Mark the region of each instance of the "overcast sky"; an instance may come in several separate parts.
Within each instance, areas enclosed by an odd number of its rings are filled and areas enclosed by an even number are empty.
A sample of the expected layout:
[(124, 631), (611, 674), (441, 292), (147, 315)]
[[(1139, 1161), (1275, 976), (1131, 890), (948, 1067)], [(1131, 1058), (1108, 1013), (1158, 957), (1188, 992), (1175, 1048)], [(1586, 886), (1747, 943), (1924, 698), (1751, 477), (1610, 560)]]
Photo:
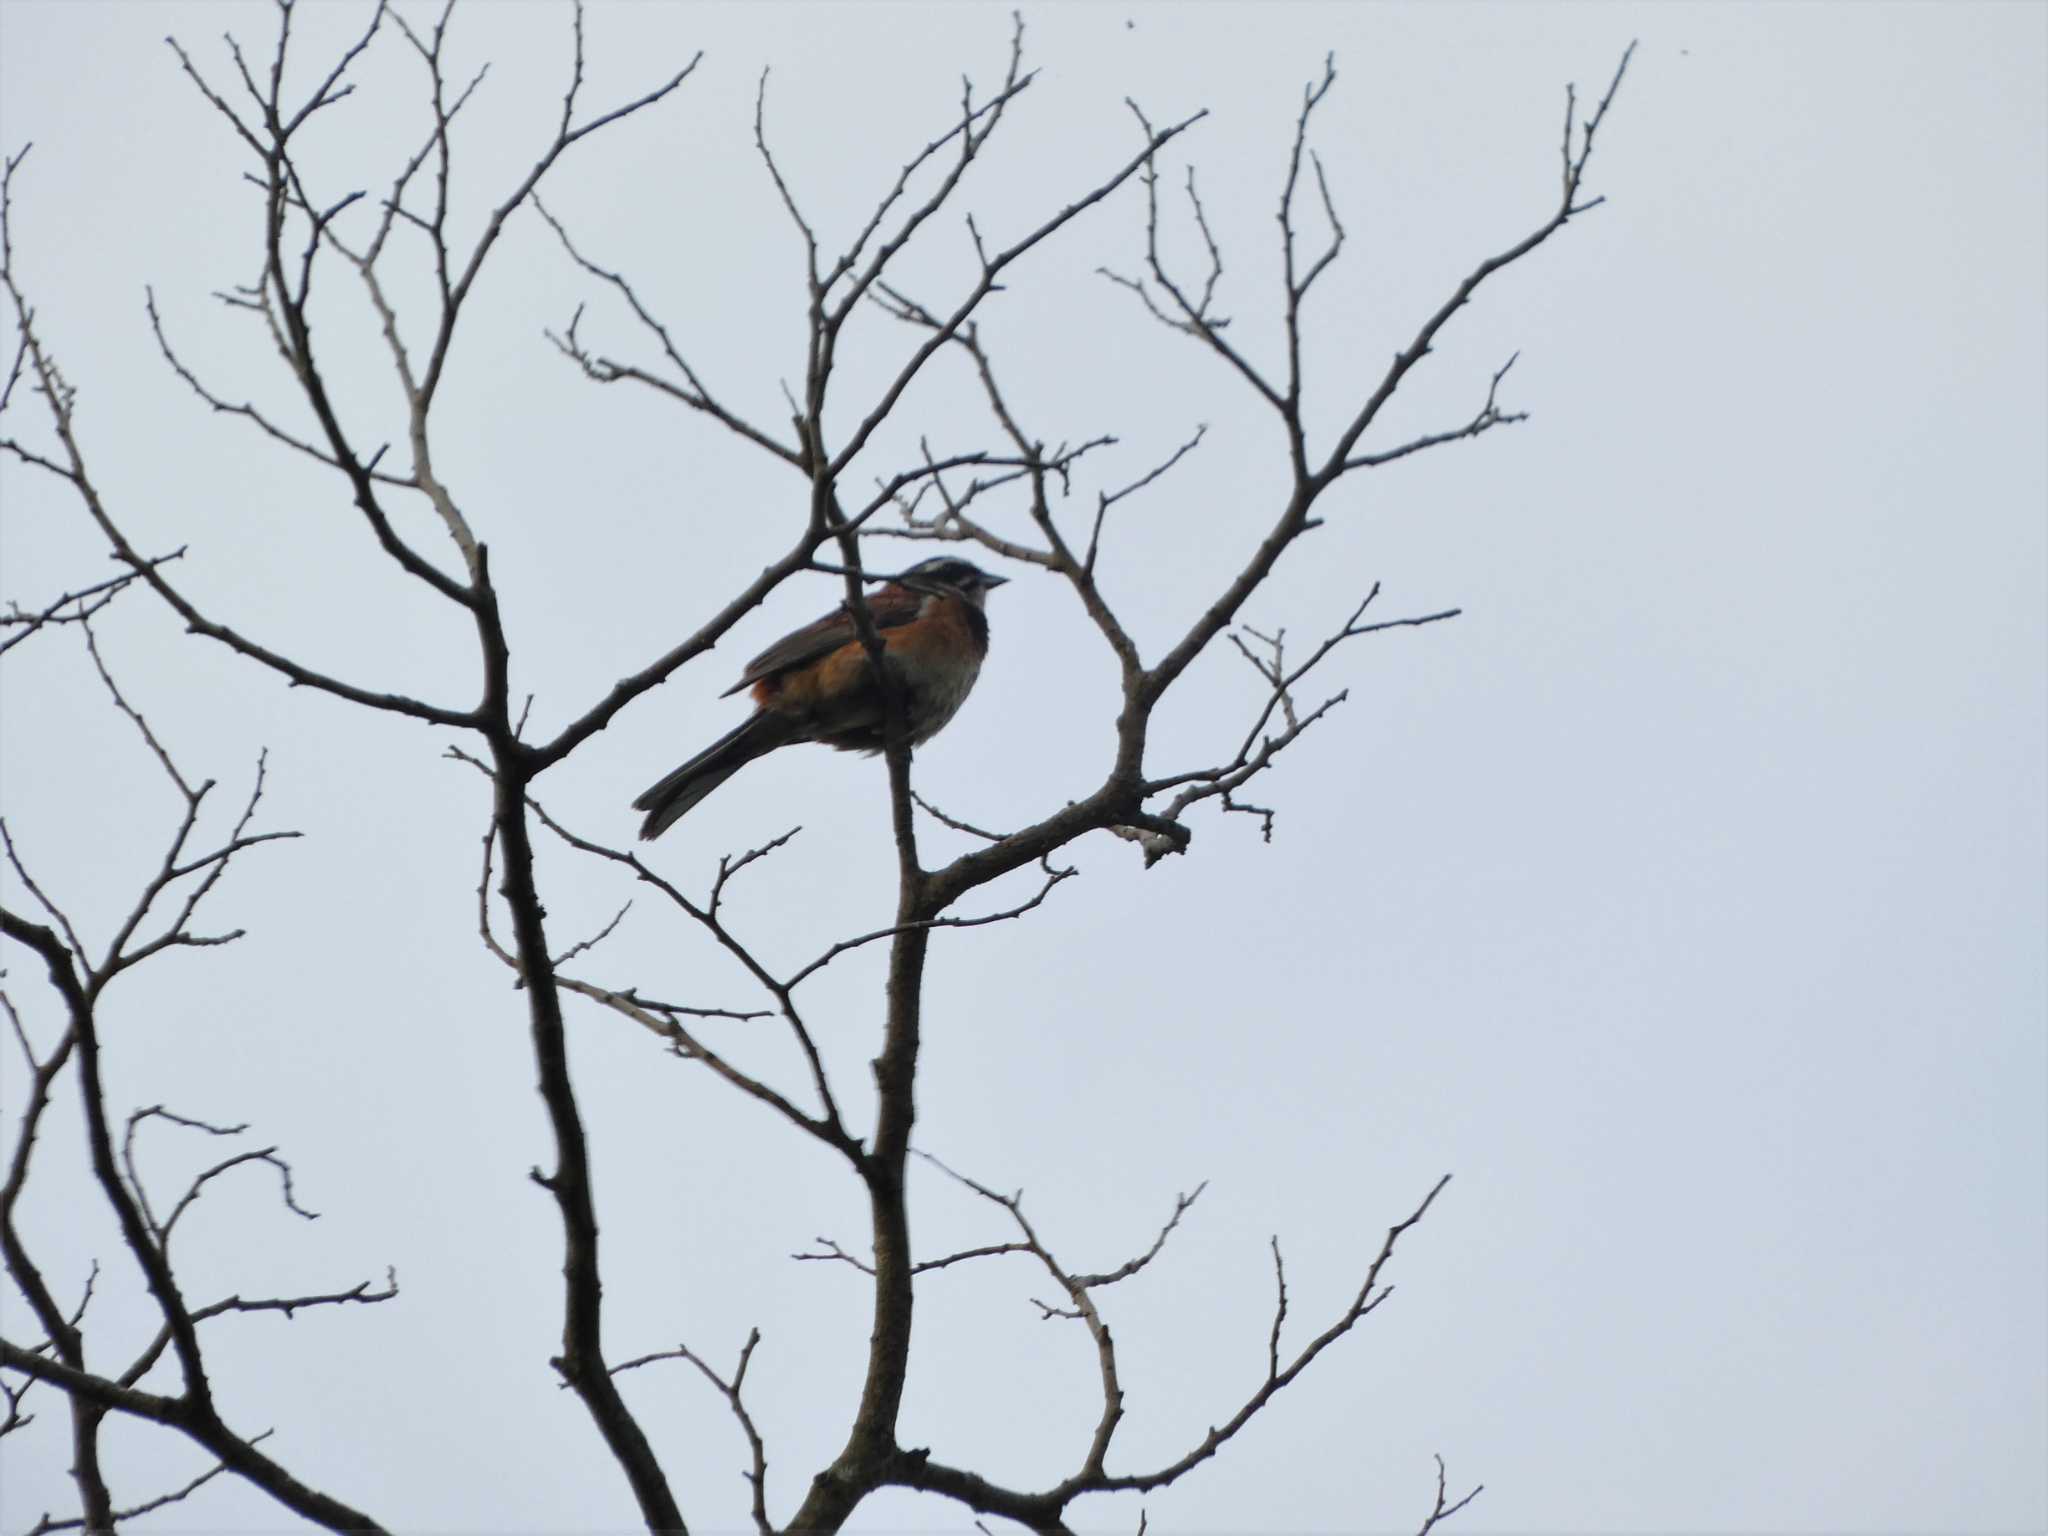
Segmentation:
[[(1309, 643), (1380, 582), (1383, 617), (1462, 607), (1456, 621), (1354, 641), (1323, 675), (1349, 698), (1259, 788), (1279, 819), (1198, 817), (1190, 853), (1144, 872), (1131, 845), (1097, 838), (1042, 910), (934, 945), (918, 1143), (1026, 1205), (1075, 1268), (1108, 1269), (1148, 1243), (1179, 1192), (1210, 1183), (1157, 1265), (1104, 1300), (1126, 1356), (1122, 1468), (1173, 1458), (1230, 1413), (1263, 1373), (1277, 1233), (1298, 1343), (1343, 1307), (1388, 1224), (1456, 1175), (1392, 1268), (1398, 1292), (1213, 1462), (1145, 1503), (1154, 1532), (1412, 1530), (1433, 1494), (1434, 1451), (1484, 1492), (1460, 1531), (2026, 1531), (2048, 1526), (2048, 912), (2046, 12), (2041, 6), (1237, 5), (1027, 5), (1030, 86), (961, 203), (996, 240), (1028, 230), (1135, 150), (1127, 94), (1160, 121), (1209, 108), (1169, 161), (1198, 165), (1240, 346), (1276, 358), (1274, 204), (1300, 91), (1334, 51), (1339, 77), (1314, 131), (1350, 241), (1310, 316), (1310, 421), (1323, 440), (1462, 274), (1548, 216), (1566, 82), (1590, 96), (1641, 39), (1590, 178), (1610, 201), (1484, 289), (1389, 413), (1379, 445), (1470, 418), (1495, 367), (1528, 422), (1345, 481), (1244, 619)], [(304, 1478), (413, 1532), (629, 1529), (628, 1491), (546, 1364), (559, 1339), (559, 1226), (526, 1170), (550, 1159), (520, 999), (474, 933), (484, 789), (435, 732), (300, 691), (195, 638), (136, 592), (102, 626), (108, 659), (189, 771), (244, 795), (259, 745), (272, 753), (263, 825), (307, 834), (238, 861), (211, 913), (241, 944), (165, 957), (108, 995), (110, 1100), (236, 1122), (286, 1151), (316, 1224), (291, 1219), (259, 1179), (211, 1195), (180, 1240), (194, 1295), (328, 1290), (398, 1269), (401, 1299), (376, 1309), (216, 1323), (208, 1344), (231, 1417)], [(224, 28), (267, 57), (267, 8), (0, 0), (0, 142), (36, 142), (15, 188), (15, 260), (73, 384), (93, 475), (142, 548), (190, 547), (179, 576), (215, 618), (365, 683), (466, 703), (475, 674), (461, 627), (378, 555), (341, 488), (191, 397), (156, 356), (142, 294), (218, 392), (305, 418), (264, 335), (209, 295), (257, 275), (258, 209), (234, 141), (178, 73), (167, 31), (225, 83)], [(673, 99), (571, 152), (544, 190), (596, 261), (625, 270), (734, 408), (774, 424), (802, 370), (801, 252), (750, 145), (757, 76), (782, 166), (827, 243), (843, 239), (974, 80), (1000, 79), (1009, 14), (997, 6), (691, 6), (592, 6), (588, 101), (620, 101), (706, 54)], [(437, 415), (437, 464), (491, 549), (537, 731), (548, 732), (677, 640), (789, 541), (805, 502), (788, 470), (651, 395), (589, 385), (544, 339), (575, 312), (608, 352), (650, 358), (629, 317), (523, 212), (487, 272)], [(571, 1019), (605, 1231), (611, 1356), (690, 1345), (725, 1365), (759, 1325), (751, 1391), (783, 1516), (844, 1436), (866, 1347), (862, 1277), (787, 1257), (823, 1235), (861, 1250), (865, 1207), (840, 1167), (618, 1017)], [(1199, 453), (1111, 521), (1104, 584), (1155, 657), (1269, 526), (1286, 481), (1279, 435), (1238, 379), (1095, 272), (1137, 264), (1144, 205), (1132, 187), (1019, 265), (984, 327), (1020, 415), (1048, 442), (1116, 434), (1068, 516), (1210, 426)], [(0, 774), (23, 856), (89, 935), (109, 934), (178, 809), (67, 632), (9, 655)], [(924, 1279), (903, 1442), (1023, 1485), (1070, 1471), (1096, 1415), (1093, 1351), (1018, 1260)], [(656, 866), (701, 891), (724, 854), (805, 829), (734, 891), (732, 919), (786, 966), (889, 919), (894, 877), (880, 765), (806, 749), (754, 766), (653, 848)], [(1108, 761), (1115, 667), (1064, 588), (1014, 566), (978, 692), (917, 763), (921, 791), (976, 825), (1021, 826), (1093, 787)], [(625, 841), (635, 792), (742, 716), (720, 693), (747, 654), (836, 600), (823, 576), (792, 587), (541, 783), (542, 802), (592, 836)], [(567, 65), (568, 9), (533, 3), (457, 13), (454, 74), (492, 62), (459, 153), (456, 219), (470, 230), (551, 132)], [(74, 1295), (98, 1257), (92, 1360), (111, 1369), (154, 1331), (153, 1313), (89, 1192), (69, 1100), (45, 1135), (28, 1204), (52, 1285)], [(695, 1529), (744, 1525), (743, 1444), (717, 1395), (673, 1365), (630, 1384)], [(327, 197), (387, 184), (422, 125), (417, 61), (385, 35), (307, 157)], [(77, 504), (7, 466), (0, 598), (33, 604), (107, 572)], [(709, 1005), (753, 1006), (742, 973), (641, 901), (588, 973)], [(1257, 703), (1249, 670), (1219, 649), (1155, 734), (1161, 772), (1234, 748)], [(360, 436), (404, 440), (375, 331), (336, 273), (321, 338)], [(842, 1093), (862, 1092), (879, 1016), (880, 948), (835, 964), (809, 1003)], [(38, 1425), (0, 1446), (0, 1524), (73, 1509), (61, 1404), (42, 1391)], [(952, 370), (919, 387), (869, 467), (988, 441), (970, 378)], [(135, 1503), (202, 1469), (189, 1446), (117, 1423), (107, 1432), (118, 1500)], [(1005, 1237), (997, 1212), (922, 1174), (913, 1221), (921, 1254)], [(565, 938), (597, 930), (632, 891), (550, 853), (548, 907)], [(163, 1530), (275, 1530), (276, 1506), (222, 1482), (158, 1521)], [(959, 220), (934, 228), (903, 280), (935, 304), (972, 281)], [(844, 423), (907, 343), (877, 320), (843, 369)], [(967, 1529), (957, 1507), (894, 1497), (864, 1507), (859, 1531)], [(363, 7), (325, 4), (303, 16), (306, 72), (363, 23)], [(163, 1190), (218, 1151), (165, 1133), (144, 1151)], [(58, 1012), (16, 949), (6, 986), (43, 1042)], [(1135, 1529), (1138, 1500), (1077, 1506), (1081, 1529)], [(35, 1332), (13, 1291), (0, 1304), (10, 1339)], [(43, 442), (31, 399), (4, 426)]]

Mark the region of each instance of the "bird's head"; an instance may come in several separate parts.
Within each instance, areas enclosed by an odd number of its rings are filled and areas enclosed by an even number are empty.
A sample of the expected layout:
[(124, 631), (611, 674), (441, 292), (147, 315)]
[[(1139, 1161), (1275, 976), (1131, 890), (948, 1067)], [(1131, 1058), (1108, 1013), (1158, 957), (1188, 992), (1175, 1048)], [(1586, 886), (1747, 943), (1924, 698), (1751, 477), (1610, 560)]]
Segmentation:
[(926, 560), (907, 570), (897, 579), (899, 584), (914, 591), (936, 596), (958, 595), (980, 607), (989, 591), (1007, 582), (1009, 578), (984, 571), (970, 562), (956, 557), (946, 556)]

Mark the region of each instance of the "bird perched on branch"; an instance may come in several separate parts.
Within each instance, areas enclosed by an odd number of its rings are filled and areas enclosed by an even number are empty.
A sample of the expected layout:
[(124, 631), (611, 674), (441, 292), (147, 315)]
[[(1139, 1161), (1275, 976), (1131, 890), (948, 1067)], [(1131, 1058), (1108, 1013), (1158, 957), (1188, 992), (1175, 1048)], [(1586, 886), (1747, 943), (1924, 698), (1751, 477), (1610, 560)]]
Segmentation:
[[(640, 836), (654, 839), (748, 762), (783, 746), (811, 741), (872, 754), (884, 748), (883, 697), (850, 610), (845, 605), (779, 640), (751, 661), (727, 696), (750, 687), (757, 709), (748, 720), (651, 786), (632, 805), (646, 814)], [(907, 744), (916, 747), (951, 720), (973, 686), (989, 644), (985, 594), (1009, 579), (985, 572), (963, 559), (944, 557), (923, 561), (889, 582), (866, 603), (902, 693)]]

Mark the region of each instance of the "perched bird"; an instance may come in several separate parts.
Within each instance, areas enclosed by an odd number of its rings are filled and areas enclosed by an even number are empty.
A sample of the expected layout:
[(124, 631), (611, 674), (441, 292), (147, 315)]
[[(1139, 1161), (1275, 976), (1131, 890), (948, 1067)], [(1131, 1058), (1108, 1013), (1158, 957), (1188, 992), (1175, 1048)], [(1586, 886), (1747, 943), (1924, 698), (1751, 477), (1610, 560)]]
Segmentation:
[[(632, 803), (646, 814), (640, 836), (654, 839), (744, 765), (782, 746), (811, 741), (872, 754), (884, 747), (883, 699), (849, 610), (844, 606), (777, 641), (749, 663), (728, 696), (750, 686), (757, 708), (749, 719), (654, 784)], [(984, 606), (986, 593), (1007, 581), (958, 558), (941, 557), (919, 563), (869, 597), (867, 606), (902, 690), (908, 744), (919, 745), (940, 730), (958, 710), (975, 682), (990, 641)]]

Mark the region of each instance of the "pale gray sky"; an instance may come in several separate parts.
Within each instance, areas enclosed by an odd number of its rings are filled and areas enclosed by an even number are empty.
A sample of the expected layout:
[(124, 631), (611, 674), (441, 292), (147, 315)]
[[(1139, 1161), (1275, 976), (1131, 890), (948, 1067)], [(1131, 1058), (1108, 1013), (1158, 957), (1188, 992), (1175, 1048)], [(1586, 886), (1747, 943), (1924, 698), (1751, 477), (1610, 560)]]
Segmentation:
[[(1126, 843), (1076, 849), (1082, 874), (1023, 922), (945, 936), (933, 960), (919, 1142), (1027, 1204), (1077, 1267), (1108, 1268), (1148, 1241), (1178, 1191), (1211, 1182), (1157, 1267), (1106, 1300), (1125, 1353), (1128, 1465), (1179, 1452), (1232, 1410), (1264, 1369), (1272, 1233), (1286, 1247), (1296, 1338), (1344, 1304), (1383, 1232), (1446, 1170), (1457, 1177), (1395, 1263), (1396, 1295), (1213, 1463), (1145, 1502), (1154, 1532), (1412, 1529), (1433, 1491), (1432, 1451), (1485, 1491), (1465, 1531), (2034, 1531), (2048, 1524), (2048, 1038), (2044, 479), (2046, 12), (2041, 6), (1061, 5), (1026, 6), (1033, 84), (964, 203), (996, 237), (1026, 229), (1135, 149), (1126, 94), (1159, 118), (1212, 109), (1170, 162), (1199, 165), (1241, 346), (1273, 357), (1273, 204), (1300, 89), (1334, 49), (1340, 76), (1315, 133), (1352, 239), (1308, 336), (1322, 434), (1464, 272), (1550, 208), (1565, 82), (1591, 93), (1642, 39), (1591, 176), (1610, 202), (1481, 293), (1391, 415), (1385, 441), (1468, 418), (1501, 360), (1528, 423), (1347, 481), (1246, 619), (1304, 637), (1337, 624), (1374, 580), (1388, 615), (1462, 606), (1455, 623), (1361, 640), (1328, 664), (1350, 700), (1260, 787), (1281, 813), (1269, 847), (1249, 817), (1199, 821), (1191, 854), (1143, 873)], [(196, 1292), (324, 1290), (398, 1268), (402, 1298), (375, 1310), (215, 1325), (215, 1373), (234, 1416), (302, 1475), (407, 1531), (628, 1529), (628, 1493), (546, 1363), (559, 1331), (557, 1218), (525, 1171), (549, 1156), (519, 999), (473, 933), (482, 787), (432, 732), (278, 686), (131, 594), (103, 627), (109, 658), (187, 765), (239, 796), (260, 743), (272, 749), (268, 824), (308, 835), (241, 861), (215, 901), (239, 948), (169, 957), (109, 996), (111, 1097), (252, 1126), (292, 1156), (309, 1225), (255, 1184), (210, 1199), (182, 1240)], [(207, 295), (254, 276), (257, 211), (231, 140), (178, 74), (167, 31), (225, 80), (224, 28), (266, 50), (264, 8), (0, 2), (0, 143), (36, 146), (16, 186), (16, 259), (73, 382), (94, 473), (141, 546), (191, 545), (182, 578), (218, 618), (355, 679), (463, 699), (469, 641), (379, 557), (338, 488), (192, 400), (155, 356), (142, 293), (224, 395), (285, 400), (275, 353)], [(638, 6), (591, 8), (590, 101), (635, 95), (703, 47), (706, 61), (671, 101), (571, 153), (546, 191), (596, 259), (631, 272), (718, 391), (771, 422), (802, 367), (800, 254), (749, 143), (755, 77), (770, 65), (769, 131), (815, 224), (842, 238), (957, 101), (959, 74), (999, 78), (1009, 25), (999, 6)], [(439, 464), (492, 551), (542, 729), (664, 650), (786, 542), (803, 504), (788, 472), (649, 396), (589, 386), (542, 338), (588, 299), (593, 340), (644, 355), (629, 320), (522, 214), (486, 279), (439, 414)], [(572, 1042), (600, 1189), (614, 1357), (688, 1343), (724, 1363), (761, 1327), (751, 1388), (781, 1513), (844, 1434), (868, 1329), (859, 1276), (787, 1259), (822, 1233), (859, 1248), (865, 1212), (841, 1170), (617, 1018), (589, 1011)], [(1077, 508), (1211, 425), (1198, 457), (1112, 525), (1104, 581), (1154, 653), (1271, 521), (1279, 439), (1237, 380), (1094, 273), (1135, 264), (1143, 206), (1132, 189), (1022, 264), (985, 323), (1020, 410), (1047, 439), (1120, 436)], [(1, 766), (9, 825), (87, 930), (105, 934), (176, 809), (64, 636), (9, 657)], [(992, 601), (994, 648), (978, 694), (918, 760), (922, 790), (976, 824), (1021, 825), (1092, 786), (1106, 763), (1115, 671), (1066, 593), (1022, 570)], [(1092, 1352), (1074, 1325), (1038, 1322), (1022, 1266), (925, 1281), (905, 1441), (1025, 1484), (1068, 1470), (1096, 1413)], [(733, 914), (788, 964), (888, 918), (893, 873), (878, 765), (797, 751), (752, 768), (654, 849), (660, 867), (701, 888), (723, 853), (806, 828), (734, 894)], [(744, 656), (837, 595), (816, 577), (634, 709), (542, 787), (544, 803), (597, 836), (628, 838), (634, 792), (739, 716), (717, 697)], [(550, 132), (566, 64), (567, 8), (533, 3), (457, 13), (457, 71), (493, 61), (464, 146), (457, 216), (474, 219)], [(75, 1290), (98, 1255), (103, 1362), (137, 1346), (154, 1316), (85, 1191), (69, 1107), (47, 1135), (31, 1199), (53, 1283)], [(743, 1448), (721, 1402), (681, 1366), (631, 1384), (695, 1527), (744, 1524)], [(309, 158), (331, 194), (384, 184), (420, 129), (415, 63), (387, 36)], [(104, 554), (74, 503), (8, 467), (0, 598), (30, 602), (105, 573)], [(642, 902), (593, 968), (651, 993), (748, 1006), (744, 978)], [(40, 1424), (1, 1447), (0, 1524), (71, 1507), (59, 1404), (42, 1392)], [(845, 1092), (867, 1081), (880, 950), (835, 965), (811, 1003)], [(1243, 729), (1252, 680), (1225, 654), (1157, 734), (1162, 764)], [(338, 297), (327, 339), (362, 436), (398, 421), (374, 336)], [(923, 387), (885, 453), (984, 435), (972, 390), (954, 373)], [(201, 1467), (168, 1436), (115, 1428), (110, 1465), (128, 1502)], [(917, 1191), (920, 1248), (1000, 1240), (995, 1215), (934, 1180)], [(555, 859), (550, 909), (565, 934), (597, 928), (630, 891)], [(161, 1528), (254, 1531), (284, 1523), (259, 1495), (217, 1483)], [(861, 1531), (966, 1529), (956, 1507), (897, 1498), (865, 1507)], [(947, 226), (904, 274), (936, 299), (961, 287), (966, 236)], [(842, 379), (852, 400), (903, 343), (878, 322)], [(355, 5), (306, 13), (306, 62), (363, 21)], [(15, 951), (8, 984), (47, 1037), (55, 1013)], [(1077, 1508), (1083, 1529), (1134, 1529), (1137, 1500)], [(162, 1181), (197, 1153), (165, 1135)]]

